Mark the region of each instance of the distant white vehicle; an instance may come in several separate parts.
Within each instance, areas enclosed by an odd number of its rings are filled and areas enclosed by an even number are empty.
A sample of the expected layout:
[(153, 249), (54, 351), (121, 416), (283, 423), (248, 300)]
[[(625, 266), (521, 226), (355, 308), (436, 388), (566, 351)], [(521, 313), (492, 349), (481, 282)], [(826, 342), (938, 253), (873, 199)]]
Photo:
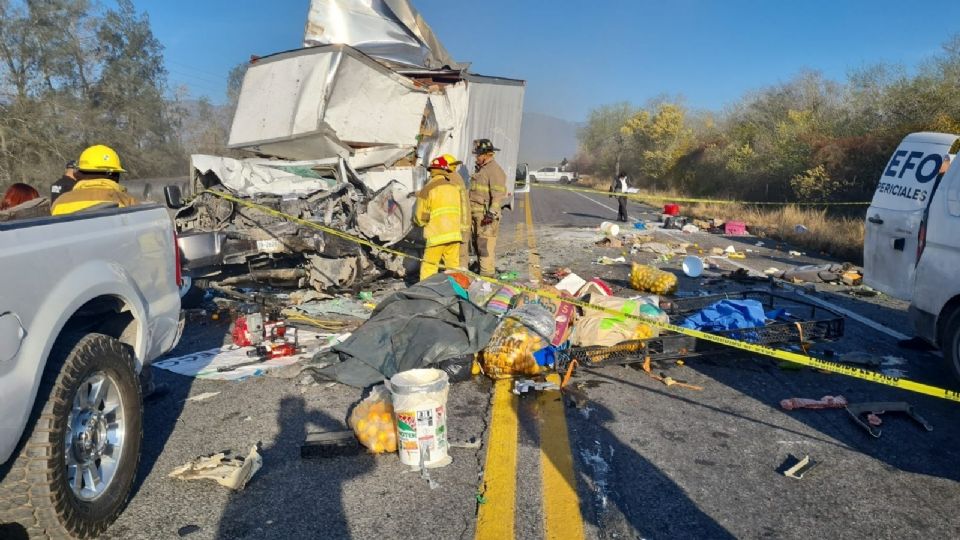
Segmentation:
[(938, 174), (944, 162), (954, 157), (949, 153), (959, 135), (936, 133), (914, 133), (905, 137), (882, 172), (878, 186), (866, 215), (864, 257), (865, 283), (887, 294), (911, 302), (909, 310), (914, 335), (940, 348), (946, 361), (956, 376), (960, 379), (960, 281), (956, 277), (960, 262), (960, 177), (960, 165), (954, 164), (943, 174)]
[(539, 182), (557, 182), (565, 184), (577, 181), (579, 175), (575, 172), (563, 171), (557, 167), (545, 167), (529, 173), (529, 180), (534, 183)]

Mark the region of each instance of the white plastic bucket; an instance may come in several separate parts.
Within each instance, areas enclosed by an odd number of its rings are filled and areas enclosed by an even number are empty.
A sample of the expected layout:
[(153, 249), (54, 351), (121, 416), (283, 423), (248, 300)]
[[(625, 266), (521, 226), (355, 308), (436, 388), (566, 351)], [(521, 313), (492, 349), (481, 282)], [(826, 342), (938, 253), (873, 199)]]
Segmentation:
[(610, 237), (615, 237), (619, 235), (620, 229), (619, 225), (609, 222), (602, 222), (600, 226), (601, 232)]
[(686, 256), (682, 262), (682, 270), (688, 277), (695, 278), (700, 276), (703, 272), (704, 268), (704, 264), (702, 259), (696, 256)]
[(436, 369), (414, 369), (395, 374), (389, 381), (387, 385), (391, 392), (396, 421), (398, 448), (401, 463), (415, 467), (426, 467), (443, 465), (449, 462), (446, 422), (446, 404), (449, 388), (447, 372)]

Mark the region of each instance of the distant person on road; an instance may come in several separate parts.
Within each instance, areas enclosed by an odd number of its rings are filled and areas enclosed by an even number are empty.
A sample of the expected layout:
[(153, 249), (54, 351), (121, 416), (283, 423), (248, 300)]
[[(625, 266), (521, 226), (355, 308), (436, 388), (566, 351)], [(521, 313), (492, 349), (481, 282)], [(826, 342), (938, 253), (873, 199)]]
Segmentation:
[(476, 157), (476, 169), (471, 179), (469, 196), (472, 226), (471, 231), (471, 243), (478, 256), (481, 275), (491, 277), (496, 274), (496, 246), (503, 202), (506, 197), (506, 176), (502, 168), (495, 160), (495, 152), (500, 149), (494, 147), (489, 139), (479, 139), (474, 141), (473, 153)]
[(122, 168), (118, 154), (112, 148), (102, 145), (94, 145), (83, 151), (78, 161), (77, 181), (72, 190), (59, 196), (52, 207), (52, 215), (70, 214), (103, 204), (124, 207), (135, 205), (139, 202), (127, 193), (124, 187), (119, 184), (121, 174), (127, 172)]
[(469, 261), (470, 245), (469, 241), (471, 234), (471, 224), (470, 203), (465, 181), (458, 171), (458, 169), (463, 163), (451, 154), (444, 154), (443, 157), (447, 161), (449, 166), (447, 170), (448, 178), (461, 189), (461, 239), (459, 259), (459, 268), (464, 269), (469, 269)]
[(54, 203), (59, 196), (72, 190), (77, 181), (76, 175), (77, 169), (77, 163), (74, 159), (65, 164), (65, 171), (62, 177), (53, 184), (50, 189), (50, 202)]
[[(612, 193), (630, 193), (630, 188), (627, 175), (625, 172), (620, 172), (617, 178), (615, 178), (611, 186), (610, 191)], [(623, 196), (617, 196), (618, 206), (618, 216), (617, 220), (620, 222), (628, 222), (629, 218), (627, 212), (627, 197)]]
[(40, 196), (38, 191), (33, 187), (23, 183), (15, 183), (6, 190), (0, 203), (0, 222), (18, 219), (24, 219), (49, 215), (49, 204), (48, 200)]
[(420, 276), (421, 281), (437, 273), (439, 263), (452, 268), (459, 264), (460, 257), (459, 253), (462, 239), (461, 230), (461, 218), (463, 210), (462, 188), (450, 178), (449, 170), (451, 166), (443, 156), (432, 160), (428, 168), (431, 177), (427, 184), (421, 189), (417, 196), (414, 218), (415, 224), (424, 228), (424, 237), (426, 241), (426, 247), (421, 265)]

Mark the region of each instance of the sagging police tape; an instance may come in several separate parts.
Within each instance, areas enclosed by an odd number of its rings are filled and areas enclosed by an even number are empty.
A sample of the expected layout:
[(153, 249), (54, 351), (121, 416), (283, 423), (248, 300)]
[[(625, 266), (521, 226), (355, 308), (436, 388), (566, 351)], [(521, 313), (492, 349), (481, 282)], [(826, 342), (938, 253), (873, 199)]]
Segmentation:
[[(558, 295), (546, 290), (535, 289), (515, 283), (508, 283), (495, 278), (482, 276), (466, 269), (440, 264), (440, 268), (459, 272), (496, 285), (509, 286), (515, 290), (561, 302), (566, 302), (584, 309), (599, 311), (620, 319), (627, 318), (637, 320), (660, 329), (696, 338), (752, 353), (821, 370), (951, 401), (960, 402), (960, 392), (941, 388), (828, 361), (792, 352), (780, 350), (657, 321), (588, 303), (572, 297)], [(324, 232), (349, 241), (401, 257), (424, 262), (422, 258), (399, 251), (350, 234), (218, 191), (204, 189), (204, 192), (245, 207), (257, 210), (266, 214)]]
[(536, 183), (533, 187), (607, 196), (624, 197), (640, 201), (657, 201), (711, 204), (720, 204), (727, 205), (731, 204), (750, 205), (781, 206), (869, 206), (871, 202), (763, 202), (715, 199), (662, 196), (637, 193), (627, 193), (613, 192), (593, 189)]

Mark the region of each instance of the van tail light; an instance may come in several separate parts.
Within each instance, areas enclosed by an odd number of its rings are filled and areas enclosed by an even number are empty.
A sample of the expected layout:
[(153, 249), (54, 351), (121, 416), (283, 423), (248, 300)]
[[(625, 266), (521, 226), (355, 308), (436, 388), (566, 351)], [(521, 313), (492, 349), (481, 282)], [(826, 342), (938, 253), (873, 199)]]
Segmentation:
[(176, 232), (174, 230), (173, 237), (174, 258), (175, 264), (175, 277), (176, 283), (178, 288), (183, 286), (183, 282), (182, 269), (182, 265)]
[(917, 250), (916, 255), (916, 263), (918, 263), (925, 248), (927, 229), (926, 219), (921, 224), (919, 229), (918, 238)]

